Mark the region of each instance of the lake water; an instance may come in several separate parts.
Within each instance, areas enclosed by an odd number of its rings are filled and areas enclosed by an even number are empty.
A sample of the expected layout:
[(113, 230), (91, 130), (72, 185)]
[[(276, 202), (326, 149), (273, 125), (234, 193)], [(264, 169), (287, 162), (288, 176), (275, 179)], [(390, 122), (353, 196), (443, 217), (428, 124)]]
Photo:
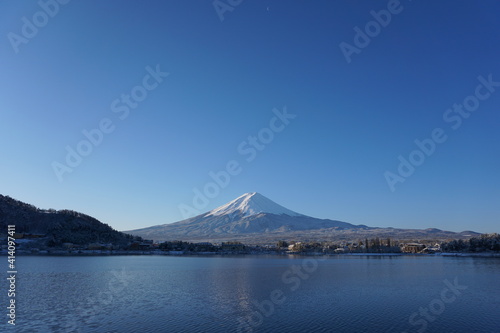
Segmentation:
[[(15, 328), (7, 324), (6, 307), (8, 286), (4, 278), (1, 285), (2, 317), (4, 321), (0, 326), (0, 331), (25, 332), (145, 332), (391, 332), (500, 332), (500, 259), (415, 256), (337, 256), (322, 260), (318, 257), (245, 256), (239, 257), (112, 256), (96, 257), (39, 257), (17, 257), (18, 279), (16, 289), (17, 318)], [(7, 272), (5, 258), (2, 269)]]

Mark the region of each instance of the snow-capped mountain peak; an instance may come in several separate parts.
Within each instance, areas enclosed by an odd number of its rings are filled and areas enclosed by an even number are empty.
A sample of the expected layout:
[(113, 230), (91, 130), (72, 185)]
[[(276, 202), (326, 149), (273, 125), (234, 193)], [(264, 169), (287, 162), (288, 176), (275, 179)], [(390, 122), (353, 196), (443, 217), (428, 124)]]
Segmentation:
[(261, 213), (269, 213), (279, 215), (285, 214), (291, 216), (302, 216), (302, 214), (297, 213), (286, 208), (276, 203), (262, 195), (256, 192), (246, 193), (232, 201), (209, 212), (206, 216), (216, 216), (237, 214), (243, 216), (249, 216)]
[[(439, 238), (450, 238), (457, 234), (463, 239), (464, 235), (445, 231), (384, 228), (372, 228), (365, 225), (355, 225), (337, 220), (321, 219), (299, 214), (284, 207), (255, 192), (245, 194), (226, 204), (206, 213), (174, 223), (159, 225), (128, 231), (128, 233), (157, 241), (180, 240), (194, 242), (211, 242), (240, 241), (270, 244), (279, 240), (307, 238), (317, 240), (325, 240), (325, 236), (332, 240), (344, 240), (348, 238), (357, 239), (379, 237), (392, 237), (405, 239), (422, 238), (428, 235), (434, 239)], [(468, 235), (474, 232), (467, 232)]]

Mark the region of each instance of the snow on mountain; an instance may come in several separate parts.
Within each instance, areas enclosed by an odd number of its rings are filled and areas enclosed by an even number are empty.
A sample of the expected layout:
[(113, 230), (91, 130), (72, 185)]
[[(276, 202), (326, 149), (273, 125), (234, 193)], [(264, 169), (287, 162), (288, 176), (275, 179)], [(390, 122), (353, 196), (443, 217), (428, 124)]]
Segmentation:
[(431, 236), (435, 238), (452, 238), (460, 235), (452, 232), (433, 230), (381, 228), (369, 227), (365, 225), (355, 225), (345, 222), (334, 220), (316, 218), (300, 214), (288, 209), (257, 193), (247, 193), (224, 205), (200, 215), (173, 223), (153, 226), (124, 232), (158, 241), (179, 240), (195, 242), (206, 241), (212, 242), (233, 241), (237, 240), (253, 244), (257, 243), (270, 244), (279, 240), (313, 240), (317, 241), (334, 240), (354, 240), (377, 237), (407, 239), (419, 239)]
[(209, 212), (206, 216), (236, 215), (244, 217), (255, 215), (261, 213), (266, 213), (278, 215), (299, 216), (303, 216), (278, 204), (256, 192), (251, 193), (247, 193), (226, 204), (215, 209)]
[(159, 240), (173, 240), (214, 239), (222, 237), (230, 237), (234, 240), (242, 236), (255, 235), (252, 237), (260, 237), (264, 235), (274, 234), (280, 238), (284, 233), (317, 230), (322, 230), (326, 231), (354, 229), (358, 230), (366, 228), (366, 226), (356, 226), (345, 222), (325, 219), (319, 219), (303, 215), (288, 209), (278, 204), (258, 193), (252, 192), (243, 195), (226, 204), (206, 213), (174, 223), (127, 231), (132, 234), (144, 236), (145, 238)]

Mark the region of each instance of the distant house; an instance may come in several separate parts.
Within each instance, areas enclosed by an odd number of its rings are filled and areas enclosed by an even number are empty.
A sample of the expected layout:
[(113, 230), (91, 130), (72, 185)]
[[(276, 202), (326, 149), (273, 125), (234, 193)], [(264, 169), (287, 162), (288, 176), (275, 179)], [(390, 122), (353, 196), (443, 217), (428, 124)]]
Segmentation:
[(147, 242), (143, 242), (139, 244), (139, 249), (142, 250), (149, 250), (151, 249), (153, 244), (152, 245), (152, 240), (151, 243)]
[(427, 247), (424, 251), (424, 252), (429, 253), (441, 252), (441, 249), (440, 244), (436, 244), (432, 247)]
[(140, 246), (140, 243), (138, 242), (134, 242), (130, 244), (129, 247), (130, 250), (139, 250)]
[(88, 244), (88, 249), (91, 250), (102, 250), (104, 248), (103, 244), (97, 243), (92, 243)]
[(424, 244), (418, 243), (406, 243), (408, 244), (404, 244), (402, 248), (402, 252), (407, 253), (419, 253), (423, 251), (426, 247)]
[(303, 247), (301, 242), (297, 242), (288, 246), (288, 250), (292, 252), (296, 252), (301, 251)]
[(141, 250), (139, 251), (149, 250), (151, 249), (153, 244), (148, 242), (132, 242), (134, 243), (130, 244), (129, 249), (132, 250), (136, 251)]

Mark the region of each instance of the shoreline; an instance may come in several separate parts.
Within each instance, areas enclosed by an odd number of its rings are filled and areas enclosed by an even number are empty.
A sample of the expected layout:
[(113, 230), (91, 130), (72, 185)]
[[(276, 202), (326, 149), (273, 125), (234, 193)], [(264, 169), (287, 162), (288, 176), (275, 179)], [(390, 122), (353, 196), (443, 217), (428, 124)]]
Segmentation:
[[(174, 251), (130, 251), (124, 250), (120, 251), (100, 250), (87, 250), (76, 252), (70, 252), (62, 250), (55, 250), (50, 252), (46, 251), (34, 252), (17, 251), (15, 255), (22, 256), (66, 256), (71, 257), (102, 256), (158, 256), (202, 256), (206, 257), (213, 256), (280, 256), (286, 256), (291, 257), (295, 256), (334, 257), (362, 257), (360, 256), (374, 257), (391, 256), (389, 257), (408, 256), (415, 256), (420, 257), (424, 256), (431, 257), (465, 257), (488, 258), (500, 258), (500, 253), (492, 252), (464, 253), (454, 253), (450, 252), (436, 253), (340, 253), (300, 252), (285, 252), (263, 251), (235, 252), (228, 251), (226, 252), (196, 252)], [(0, 255), (8, 256), (7, 252), (1, 251)]]

